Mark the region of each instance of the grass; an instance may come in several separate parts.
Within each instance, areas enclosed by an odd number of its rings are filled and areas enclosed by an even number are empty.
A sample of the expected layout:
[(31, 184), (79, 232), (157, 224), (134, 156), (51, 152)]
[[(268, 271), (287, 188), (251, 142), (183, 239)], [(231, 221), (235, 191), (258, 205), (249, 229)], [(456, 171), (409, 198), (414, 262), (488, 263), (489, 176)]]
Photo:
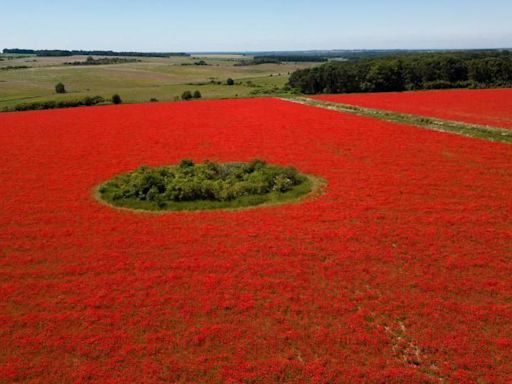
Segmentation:
[(94, 195), (97, 200), (113, 208), (124, 209), (132, 211), (158, 213), (174, 211), (196, 211), (219, 210), (236, 210), (260, 207), (265, 207), (283, 204), (288, 204), (300, 202), (305, 198), (319, 191), (320, 186), (323, 185), (323, 181), (315, 176), (306, 175), (307, 179), (305, 182), (284, 193), (280, 193), (274, 192), (263, 195), (246, 196), (233, 200), (224, 202), (218, 201), (198, 201), (168, 202), (165, 209), (159, 209), (152, 203), (135, 199), (126, 199), (121, 204), (115, 205), (111, 202), (111, 191), (100, 193), (99, 189), (95, 189)]
[(284, 99), (304, 104), (343, 112), (351, 113), (356, 115), (375, 118), (392, 122), (406, 124), (437, 131), (448, 132), (470, 137), (505, 143), (512, 143), (512, 131), (504, 129), (480, 125), (470, 124), (427, 117), (380, 110), (367, 108), (332, 102), (316, 100), (304, 97), (293, 97)]
[[(269, 64), (239, 67), (234, 65), (243, 58), (236, 56), (210, 56), (190, 57), (154, 58), (141, 58), (141, 62), (91, 66), (64, 66), (64, 62), (86, 60), (82, 55), (73, 57), (55, 58), (23, 57), (0, 61), (0, 67), (27, 65), (28, 69), (0, 71), (0, 110), (23, 103), (56, 100), (66, 100), (98, 95), (108, 99), (115, 93), (120, 94), (124, 102), (131, 103), (148, 102), (152, 97), (162, 101), (172, 101), (179, 97), (186, 90), (194, 91), (199, 90), (205, 99), (218, 98), (232, 98), (274, 94), (287, 83), (289, 74), (297, 69), (318, 64), (306, 63)], [(68, 92), (64, 95), (55, 95), (54, 88), (58, 82), (64, 83)], [(206, 66), (189, 65), (201, 59), (210, 64)], [(230, 77), (237, 83), (233, 86), (225, 86), (225, 80)], [(248, 85), (246, 81), (251, 81), (253, 85)]]

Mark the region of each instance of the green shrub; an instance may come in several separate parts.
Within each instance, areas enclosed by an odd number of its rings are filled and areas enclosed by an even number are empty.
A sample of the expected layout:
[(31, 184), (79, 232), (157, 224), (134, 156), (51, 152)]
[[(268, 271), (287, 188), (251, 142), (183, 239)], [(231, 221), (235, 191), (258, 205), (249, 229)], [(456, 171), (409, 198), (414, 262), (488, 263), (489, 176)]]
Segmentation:
[(115, 104), (120, 104), (122, 103), (122, 99), (121, 98), (118, 94), (114, 94), (112, 97), (112, 103)]
[(202, 97), (202, 96), (200, 92), (201, 91), (196, 90), (193, 94), (193, 98), (198, 99)]
[(188, 100), (192, 99), (193, 96), (191, 92), (189, 91), (185, 91), (184, 93), (183, 91), (182, 97), (181, 95), (182, 100)]
[(65, 85), (63, 83), (59, 82), (55, 87), (55, 92), (59, 94), (63, 94), (66, 93)]
[(185, 159), (181, 161), (179, 167), (183, 169), (187, 168), (194, 167), (194, 164), (195, 165), (193, 161), (189, 159)]
[(234, 80), (232, 78), (228, 78), (226, 82), (227, 85), (231, 86), (235, 84)]

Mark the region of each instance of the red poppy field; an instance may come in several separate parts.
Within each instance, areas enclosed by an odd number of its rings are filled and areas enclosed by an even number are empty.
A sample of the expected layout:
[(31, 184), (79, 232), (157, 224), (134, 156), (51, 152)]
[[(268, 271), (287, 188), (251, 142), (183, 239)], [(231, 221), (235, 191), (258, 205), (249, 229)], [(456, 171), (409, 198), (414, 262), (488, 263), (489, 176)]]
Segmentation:
[[(512, 377), (512, 150), (510, 146), (365, 118), (273, 99), (250, 99), (166, 104), (159, 103), (34, 112), (0, 114), (0, 383), (511, 383)], [(140, 165), (172, 164), (184, 158), (196, 160), (241, 161), (262, 158), (272, 163), (295, 166), (302, 172), (318, 175), (328, 181), (323, 195), (295, 204), (238, 211), (178, 212), (156, 215), (116, 210), (95, 201), (91, 193), (97, 184)], [(473, 98), (468, 98), (468, 109), (474, 109)]]
[(390, 93), (356, 94), (330, 95), (314, 96), (314, 99), (341, 103), (375, 109), (418, 115), (462, 122), (471, 124), (486, 125), (499, 128), (512, 129), (512, 89), (486, 89), (482, 90), (451, 90)]

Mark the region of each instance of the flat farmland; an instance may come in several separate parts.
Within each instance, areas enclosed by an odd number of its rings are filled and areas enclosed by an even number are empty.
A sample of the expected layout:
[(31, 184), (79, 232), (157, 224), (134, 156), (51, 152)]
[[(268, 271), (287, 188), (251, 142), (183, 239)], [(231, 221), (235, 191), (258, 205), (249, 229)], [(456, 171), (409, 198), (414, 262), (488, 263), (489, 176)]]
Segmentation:
[[(129, 103), (146, 102), (153, 98), (163, 101), (178, 99), (185, 90), (199, 90), (205, 98), (223, 98), (248, 97), (255, 93), (262, 94), (274, 92), (276, 88), (281, 88), (287, 83), (289, 74), (297, 69), (309, 67), (314, 63), (302, 63), (268, 64), (241, 66), (235, 66), (239, 61), (251, 59), (237, 55), (203, 55), (205, 56), (160, 58), (138, 58), (140, 62), (117, 64), (86, 66), (65, 66), (65, 62), (85, 61), (87, 56), (57, 57), (20, 57), (0, 62), (0, 110), (23, 103), (52, 100), (66, 100), (98, 95), (109, 99), (115, 93), (120, 94), (124, 101)], [(66, 85), (67, 94), (62, 95), (55, 94), (54, 86), (61, 81)], [(10, 66), (28, 66), (23, 69), (1, 70)], [(228, 78), (233, 78), (237, 84), (231, 86), (225, 85)], [(193, 65), (201, 60), (205, 61), (208, 65)]]
[[(0, 114), (0, 194), (0, 383), (199, 383), (370, 383), (508, 383), (512, 377), (512, 194), (511, 146), (421, 129), (268, 98), (111, 106)], [(173, 164), (184, 158), (230, 162), (262, 158), (272, 163), (295, 166), (302, 172), (322, 177), (327, 183), (323, 194), (297, 204), (237, 211), (185, 212), (154, 215), (116, 210), (98, 203), (93, 196), (94, 187), (113, 176), (141, 166)]]
[(487, 89), (483, 90), (453, 90), (388, 93), (328, 95), (314, 96), (314, 99), (388, 111), (417, 115), (461, 122), (501, 128), (512, 129), (512, 89)]

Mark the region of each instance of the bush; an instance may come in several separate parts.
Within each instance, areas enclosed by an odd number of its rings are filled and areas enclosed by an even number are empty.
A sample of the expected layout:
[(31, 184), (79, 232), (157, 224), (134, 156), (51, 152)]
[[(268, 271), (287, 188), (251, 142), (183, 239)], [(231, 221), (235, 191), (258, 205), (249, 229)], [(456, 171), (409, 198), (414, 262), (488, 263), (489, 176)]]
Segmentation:
[(194, 167), (194, 165), (195, 165), (193, 161), (189, 159), (183, 159), (180, 163), (179, 167), (183, 169), (183, 168), (187, 168)]
[(114, 94), (112, 97), (112, 103), (115, 104), (120, 104), (122, 103), (122, 99), (121, 98), (118, 94)]
[(196, 90), (193, 95), (193, 98), (198, 99), (202, 97), (201, 93), (199, 92), (201, 91)]
[(152, 98), (151, 97), (150, 102), (157, 102), (160, 101), (156, 98)]
[(58, 83), (55, 87), (55, 89), (56, 93), (61, 94), (67, 93), (66, 92), (65, 85), (62, 83)]
[(226, 82), (227, 85), (231, 86), (235, 84), (234, 80), (232, 78), (228, 78)]
[(191, 92), (189, 91), (185, 91), (184, 93), (183, 91), (182, 97), (181, 95), (182, 100), (189, 100), (193, 98), (193, 96)]
[(202, 164), (195, 165), (193, 161), (185, 159), (177, 166), (158, 167), (154, 168), (143, 166), (128, 174), (118, 176), (100, 187), (100, 193), (107, 193), (112, 200), (131, 199), (156, 202), (158, 206), (165, 205), (165, 202), (175, 202), (200, 200), (219, 201), (230, 201), (247, 195), (263, 195), (271, 193), (284, 193), (305, 182), (307, 177), (299, 174), (294, 168), (287, 168), (267, 164), (261, 160), (255, 160), (249, 163), (233, 163), (221, 164), (207, 161)]

